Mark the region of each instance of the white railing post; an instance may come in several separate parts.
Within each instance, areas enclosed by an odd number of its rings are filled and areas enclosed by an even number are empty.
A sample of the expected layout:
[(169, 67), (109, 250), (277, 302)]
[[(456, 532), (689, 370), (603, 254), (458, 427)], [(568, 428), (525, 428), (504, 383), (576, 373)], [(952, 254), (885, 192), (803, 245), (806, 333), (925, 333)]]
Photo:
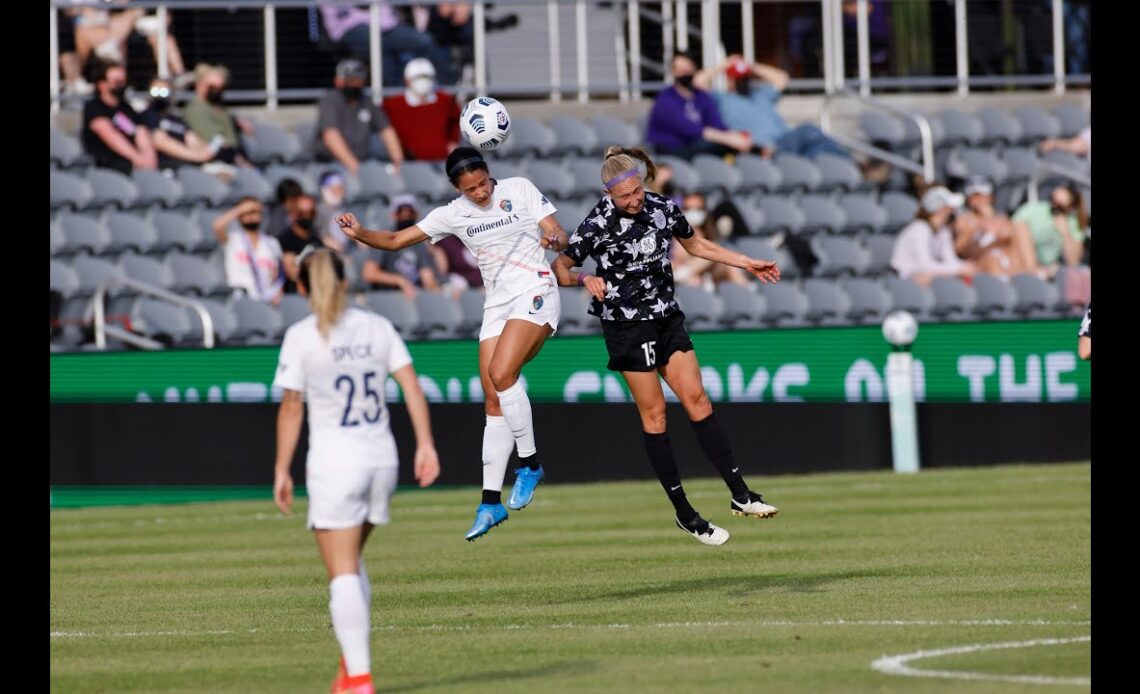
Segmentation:
[(718, 10), (717, 0), (703, 0), (701, 4), (701, 13), (702, 63), (697, 69), (710, 69), (718, 63), (719, 29), (719, 22), (717, 18)]
[(578, 103), (585, 103), (589, 102), (588, 81), (588, 56), (587, 25), (587, 10), (585, 0), (576, 0), (575, 13), (575, 33), (577, 53), (577, 63)]
[(370, 82), (373, 103), (378, 105), (382, 100), (383, 76), (382, 43), (380, 25), (380, 3), (374, 2), (369, 5), (369, 60)]
[(846, 84), (844, 33), (842, 6), (842, 0), (830, 0), (832, 16), (832, 35), (834, 43), (833, 58), (835, 63), (834, 78), (837, 88), (843, 88)]
[(868, 15), (868, 0), (858, 0), (856, 8), (857, 12), (858, 71), (860, 87), (860, 93), (864, 96), (870, 96), (870, 61)]
[(275, 10), (274, 5), (266, 5), (263, 12), (264, 16), (264, 44), (266, 108), (272, 111), (277, 109), (278, 78), (277, 74), (276, 41)]
[(682, 0), (677, 0), (675, 4), (676, 10), (676, 45), (677, 51), (683, 52), (688, 50), (689, 46), (688, 25), (688, 18), (687, 3)]
[(662, 54), (663, 72), (663, 78), (666, 83), (672, 83), (671, 66), (672, 58), (674, 51), (674, 34), (675, 28), (674, 15), (673, 11), (674, 7), (672, 3), (666, 1), (662, 3), (662, 13), (663, 17), (662, 26), (662, 40), (663, 50)]
[(51, 114), (57, 114), (60, 109), (60, 90), (61, 92), (58, 34), (58, 15), (55, 5), (49, 7), (50, 21), (50, 34), (49, 49), (50, 75), (49, 84), (51, 103)]
[(637, 100), (641, 99), (641, 48), (640, 11), (639, 0), (629, 0), (628, 4), (629, 40), (630, 70), (630, 81), (633, 85), (632, 94), (633, 99)]
[(754, 8), (752, 0), (744, 0), (741, 4), (742, 42), (743, 55), (745, 62), (751, 65), (756, 62), (755, 47), (754, 22)]
[(962, 96), (969, 95), (969, 68), (967, 22), (967, 11), (966, 0), (955, 0), (955, 22), (957, 77), (957, 93)]
[(476, 94), (480, 96), (487, 96), (487, 54), (485, 25), (485, 6), (483, 1), (479, 0), (474, 6), (473, 16), (474, 28), (474, 59)]
[(832, 35), (834, 31), (829, 0), (820, 0), (821, 23), (822, 29), (823, 53), (822, 66), (825, 94), (833, 94), (836, 90), (834, 71), (834, 60), (832, 55), (834, 51), (834, 41)]
[(1054, 92), (1062, 95), (1065, 91), (1066, 62), (1064, 39), (1063, 4), (1062, 0), (1053, 0), (1052, 5), (1053, 35), (1054, 79)]
[(548, 22), (548, 37), (550, 68), (550, 100), (555, 103), (561, 102), (561, 56), (559, 24), (559, 7), (556, 0), (548, 0), (547, 4)]
[(170, 77), (168, 54), (169, 51), (168, 42), (169, 33), (167, 29), (168, 17), (168, 11), (165, 5), (157, 7), (157, 16), (159, 28), (159, 32), (156, 38), (157, 44), (157, 60), (158, 64), (157, 73), (160, 78), (167, 79)]

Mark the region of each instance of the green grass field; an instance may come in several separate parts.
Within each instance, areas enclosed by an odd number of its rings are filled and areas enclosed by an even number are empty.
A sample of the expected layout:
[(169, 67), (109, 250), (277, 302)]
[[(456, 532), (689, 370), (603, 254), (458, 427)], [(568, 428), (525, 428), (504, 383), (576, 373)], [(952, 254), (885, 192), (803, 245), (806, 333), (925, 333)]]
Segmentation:
[[(690, 480), (685, 485), (696, 508), (733, 535), (723, 548), (704, 547), (674, 527), (668, 503), (656, 482), (541, 486), (532, 505), (474, 544), (463, 541), (478, 499), (473, 488), (398, 492), (391, 525), (376, 530), (366, 552), (373, 588), (373, 669), (380, 692), (986, 692), (1087, 691), (1090, 675), (1090, 616), (1090, 465), (1084, 464), (923, 471), (920, 475), (857, 473), (751, 479), (781, 511), (769, 521), (730, 517), (727, 493), (719, 479)], [(327, 582), (304, 518), (304, 501), (291, 519), (277, 514), (267, 494), (266, 500), (54, 510), (51, 516), (51, 690), (62, 692), (327, 692), (339, 653), (329, 622)], [(920, 652), (930, 656), (905, 661), (913, 676), (879, 672), (873, 661)]]

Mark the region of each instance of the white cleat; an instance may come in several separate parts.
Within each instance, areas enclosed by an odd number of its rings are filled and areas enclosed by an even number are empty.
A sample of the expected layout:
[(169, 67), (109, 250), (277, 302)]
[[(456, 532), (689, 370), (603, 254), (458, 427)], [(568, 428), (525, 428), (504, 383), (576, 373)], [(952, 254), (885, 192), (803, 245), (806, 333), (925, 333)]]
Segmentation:
[(703, 544), (711, 546), (717, 546), (722, 545), (727, 542), (730, 536), (726, 530), (707, 521), (698, 515), (689, 524), (683, 524), (679, 519), (675, 519), (676, 525), (681, 529), (694, 537)]
[(768, 518), (774, 516), (778, 513), (778, 508), (764, 502), (761, 496), (755, 492), (749, 490), (749, 497), (747, 503), (741, 503), (732, 498), (730, 508), (734, 516), (743, 516), (757, 518)]

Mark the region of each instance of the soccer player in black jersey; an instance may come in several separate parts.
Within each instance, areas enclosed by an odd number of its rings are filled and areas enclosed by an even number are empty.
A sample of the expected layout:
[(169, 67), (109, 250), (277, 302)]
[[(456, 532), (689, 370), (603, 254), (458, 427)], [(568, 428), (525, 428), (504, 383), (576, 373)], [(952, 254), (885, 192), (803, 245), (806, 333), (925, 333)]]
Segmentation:
[[(754, 259), (697, 236), (671, 199), (645, 190), (637, 160), (646, 163), (645, 181), (652, 181), (657, 168), (642, 150), (612, 146), (606, 150), (601, 174), (606, 194), (570, 237), (568, 247), (552, 265), (561, 286), (585, 286), (594, 298), (589, 311), (600, 318), (609, 358), (608, 369), (621, 372), (633, 396), (641, 418), (648, 458), (676, 511), (676, 525), (706, 545), (722, 545), (730, 534), (701, 517), (686, 499), (666, 430), (665, 399), (657, 374), (662, 376), (679, 398), (690, 419), (700, 445), (728, 485), (732, 495), (730, 506), (733, 514), (765, 519), (778, 512), (747, 486), (733, 457), (730, 444), (716, 417), (702, 383), (698, 362), (684, 323), (684, 316), (673, 297), (674, 284), (669, 256), (670, 241), (674, 235), (689, 254), (747, 270), (762, 282), (778, 282), (781, 273), (774, 262)], [(597, 277), (570, 271), (589, 256), (598, 264)]]

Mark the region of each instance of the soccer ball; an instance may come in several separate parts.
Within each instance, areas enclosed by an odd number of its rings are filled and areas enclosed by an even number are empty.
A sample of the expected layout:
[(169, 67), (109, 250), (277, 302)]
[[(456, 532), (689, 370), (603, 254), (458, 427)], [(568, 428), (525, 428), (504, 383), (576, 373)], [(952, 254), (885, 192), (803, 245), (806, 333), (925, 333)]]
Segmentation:
[(510, 118), (505, 106), (495, 99), (488, 97), (479, 97), (467, 102), (460, 115), (460, 128), (467, 141), (474, 147), (483, 150), (492, 150), (504, 143), (510, 135)]
[(909, 346), (916, 338), (918, 330), (918, 323), (912, 314), (903, 310), (896, 310), (886, 316), (882, 324), (882, 333), (885, 339), (894, 346), (901, 347)]

